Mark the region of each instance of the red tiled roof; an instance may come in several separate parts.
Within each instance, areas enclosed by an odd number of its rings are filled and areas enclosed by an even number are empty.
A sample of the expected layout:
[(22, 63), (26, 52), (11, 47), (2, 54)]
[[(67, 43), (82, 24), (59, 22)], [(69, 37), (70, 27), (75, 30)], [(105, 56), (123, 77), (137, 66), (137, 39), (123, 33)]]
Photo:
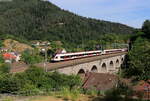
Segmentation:
[(16, 56), (12, 54), (8, 53), (4, 53), (3, 56), (4, 59), (16, 59)]

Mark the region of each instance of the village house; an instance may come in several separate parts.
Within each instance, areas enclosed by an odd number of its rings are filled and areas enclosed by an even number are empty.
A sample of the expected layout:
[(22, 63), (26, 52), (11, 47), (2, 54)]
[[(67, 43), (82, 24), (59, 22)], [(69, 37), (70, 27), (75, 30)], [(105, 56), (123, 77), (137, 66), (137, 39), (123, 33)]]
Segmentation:
[(146, 100), (150, 100), (150, 80), (144, 81), (143, 80), (141, 81), (136, 85), (133, 87), (133, 89), (135, 92), (135, 96), (139, 97), (143, 96), (141, 97)]
[(50, 42), (48, 41), (32, 41), (32, 45), (36, 47), (41, 46), (49, 46), (50, 44)]
[(14, 52), (5, 52), (7, 53), (3, 53), (3, 59), (4, 59), (6, 63), (19, 62), (21, 59), (21, 54)]
[(8, 52), (10, 50), (7, 48), (1, 47), (0, 49), (0, 53)]
[(66, 53), (68, 52), (64, 49), (57, 49), (55, 53), (56, 54)]

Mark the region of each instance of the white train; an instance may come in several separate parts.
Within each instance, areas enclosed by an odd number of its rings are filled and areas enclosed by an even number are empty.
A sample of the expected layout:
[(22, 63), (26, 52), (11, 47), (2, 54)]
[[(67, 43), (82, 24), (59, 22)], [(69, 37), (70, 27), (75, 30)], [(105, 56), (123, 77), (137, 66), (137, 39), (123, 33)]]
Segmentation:
[(62, 53), (54, 55), (54, 57), (50, 60), (54, 62), (63, 61), (70, 60), (82, 58), (94, 56), (104, 55), (116, 53), (128, 51), (127, 50), (126, 48), (122, 49), (113, 49), (105, 50), (101, 51), (103, 50), (89, 51), (82, 52), (68, 53)]
[(111, 54), (121, 52), (126, 52), (127, 50), (127, 48), (122, 48), (124, 49), (111, 49), (105, 50), (101, 53), (104, 55), (107, 54)]

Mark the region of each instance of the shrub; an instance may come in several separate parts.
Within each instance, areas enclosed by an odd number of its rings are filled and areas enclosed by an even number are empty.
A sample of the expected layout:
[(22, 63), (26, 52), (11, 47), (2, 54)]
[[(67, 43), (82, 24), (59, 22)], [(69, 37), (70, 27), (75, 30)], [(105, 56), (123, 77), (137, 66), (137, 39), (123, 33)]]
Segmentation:
[(13, 93), (19, 91), (20, 87), (20, 85), (21, 85), (19, 81), (14, 75), (10, 74), (3, 74), (2, 76), (1, 74), (0, 81), (0, 93)]
[(38, 87), (42, 86), (41, 85), (41, 81), (44, 79), (45, 79), (45, 73), (43, 69), (38, 67), (32, 66), (31, 65), (29, 69), (25, 71), (25, 75), (27, 79), (31, 81), (32, 83)]
[(71, 90), (71, 99), (72, 101), (76, 101), (80, 96), (80, 90), (78, 89), (75, 89)]
[(104, 101), (121, 101), (122, 97), (121, 98), (120, 93), (117, 89), (113, 88), (115, 89), (112, 89), (106, 92), (105, 95)]
[(25, 51), (22, 55), (22, 59), (25, 63), (29, 64), (33, 64), (41, 62), (43, 59), (42, 57), (37, 54), (33, 54), (29, 51)]
[(95, 96), (99, 95), (99, 91), (95, 89), (88, 89), (90, 90), (85, 90), (85, 94), (92, 95), (90, 96)]
[[(31, 95), (42, 94), (53, 91), (60, 91), (62, 90), (67, 93), (67, 91), (68, 89), (70, 93), (74, 89), (74, 87), (78, 88), (81, 84), (81, 80), (80, 77), (72, 75), (70, 76), (64, 74), (60, 74), (56, 72), (52, 73), (44, 72), (45, 71), (41, 68), (33, 66), (32, 65), (29, 69), (22, 73), (11, 74), (7, 74), (3, 73), (0, 75), (0, 93), (9, 93), (27, 95)], [(73, 91), (73, 95), (76, 96), (77, 92), (78, 91)], [(60, 89), (63, 88), (65, 89)], [(67, 87), (67, 90), (66, 89)]]
[(10, 71), (10, 65), (8, 64), (3, 64), (5, 63), (1, 64), (0, 65), (0, 72), (5, 73), (9, 73)]
[(65, 87), (64, 86), (61, 90), (61, 92), (60, 92), (63, 98), (66, 100), (70, 99), (70, 93), (71, 95), (69, 88)]
[(40, 94), (40, 90), (37, 88), (36, 87), (36, 86), (32, 84), (26, 83), (23, 88), (20, 89), (19, 94), (27, 96), (36, 95)]
[(81, 79), (79, 76), (71, 75), (69, 76), (64, 74), (60, 74), (57, 72), (53, 72), (55, 73), (52, 73), (50, 77), (55, 81), (55, 88), (58, 89), (65, 87), (69, 87), (70, 91), (72, 89), (76, 86), (77, 88), (77, 86), (81, 86), (81, 82), (82, 84)]
[(61, 95), (63, 99), (64, 98), (66, 100), (70, 100), (75, 101), (79, 98), (80, 94), (80, 90), (78, 89), (72, 89), (71, 91), (69, 87), (63, 87), (60, 92), (60, 97)]
[(0, 56), (0, 63), (4, 63), (4, 60), (1, 54)]

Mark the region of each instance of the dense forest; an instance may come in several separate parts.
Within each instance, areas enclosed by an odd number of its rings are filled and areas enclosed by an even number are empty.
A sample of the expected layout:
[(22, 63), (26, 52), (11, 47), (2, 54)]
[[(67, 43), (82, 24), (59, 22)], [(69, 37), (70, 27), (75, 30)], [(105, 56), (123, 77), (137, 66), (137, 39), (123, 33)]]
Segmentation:
[(102, 35), (115, 33), (116, 34), (125, 35), (132, 34), (134, 28), (122, 24), (99, 20), (93, 19), (79, 16), (68, 11), (63, 10), (58, 7), (47, 1), (35, 0), (14, 0), (10, 2), (0, 2), (0, 33), (1, 37), (4, 36), (11, 36), (9, 35), (17, 36), (17, 38), (29, 40), (50, 40), (48, 41), (60, 40), (65, 43), (69, 43), (76, 44), (86, 43), (87, 40), (98, 40), (100, 39)]
[(146, 20), (143, 24), (142, 28), (138, 31), (137, 32), (135, 35), (130, 38), (131, 42), (131, 49), (128, 54), (127, 57), (127, 61), (125, 69), (124, 67), (124, 72), (123, 74), (127, 77), (131, 78), (132, 77), (138, 80), (149, 80), (150, 76), (150, 20)]

